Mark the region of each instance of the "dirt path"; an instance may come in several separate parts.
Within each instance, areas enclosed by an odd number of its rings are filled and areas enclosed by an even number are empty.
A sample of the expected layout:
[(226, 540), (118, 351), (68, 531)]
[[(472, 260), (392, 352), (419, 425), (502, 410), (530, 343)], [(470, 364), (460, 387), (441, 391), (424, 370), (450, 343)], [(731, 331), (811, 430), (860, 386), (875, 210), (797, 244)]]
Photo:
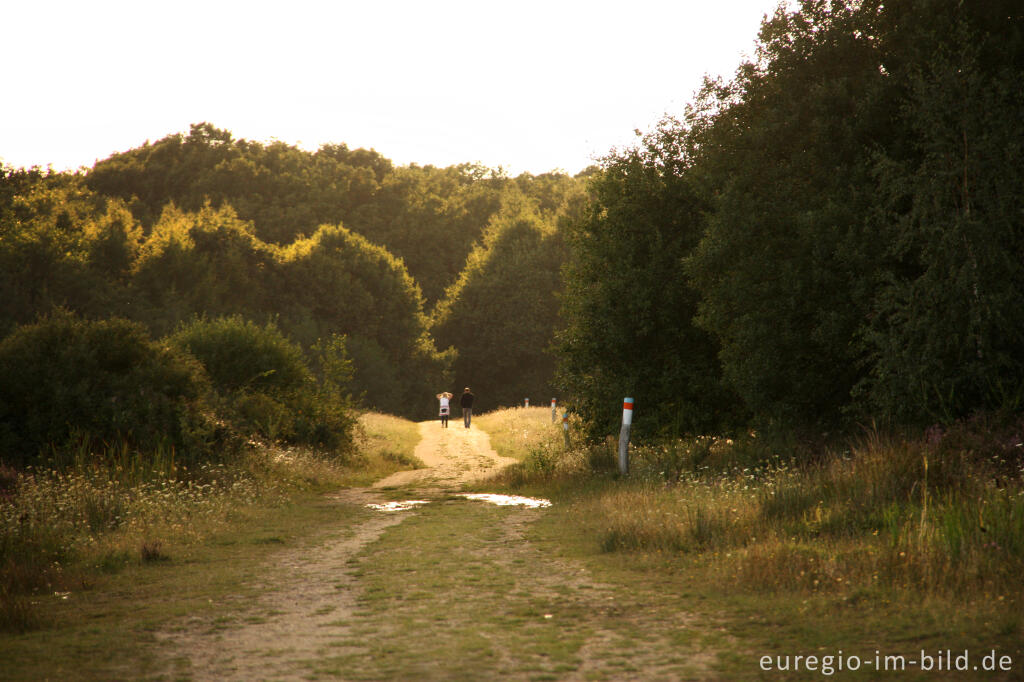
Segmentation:
[(491, 447), (488, 434), (475, 426), (468, 429), (452, 420), (450, 428), (442, 428), (438, 421), (420, 422), (419, 429), (421, 440), (414, 453), (428, 468), (396, 473), (375, 483), (374, 487), (380, 489), (413, 486), (425, 486), (443, 489), (453, 489), (467, 483), (483, 479), (509, 464), (515, 463), (514, 459), (500, 456)]
[[(377, 540), (390, 527), (402, 522), (408, 515), (367, 512), (367, 518), (353, 527), (329, 529), (315, 539), (313, 545), (278, 555), (274, 564), (264, 567), (267, 582), (257, 586), (262, 598), (248, 609), (249, 615), (234, 624), (210, 623), (200, 618), (175, 624), (174, 630), (158, 633), (157, 639), (170, 649), (171, 667), (187, 680), (236, 680), (305, 679), (310, 662), (316, 660), (328, 644), (348, 636), (356, 606), (357, 582), (353, 575), (353, 562), (361, 550)], [(399, 472), (376, 483), (372, 489), (350, 489), (328, 496), (332, 504), (365, 506), (385, 502), (388, 489), (407, 488), (427, 497), (454, 490), (466, 483), (487, 477), (515, 460), (499, 456), (490, 446), (488, 434), (474, 426), (468, 429), (460, 424), (442, 429), (437, 421), (419, 423), (421, 440), (413, 453), (427, 468)]]
[[(422, 439), (415, 452), (426, 468), (394, 474), (371, 488), (347, 490), (329, 497), (329, 503), (357, 508), (356, 523), (321, 530), (306, 546), (278, 553), (273, 564), (262, 567), (261, 598), (227, 623), (193, 619), (157, 634), (167, 663), (157, 679), (210, 680), (286, 680), (319, 679), (371, 680), (534, 679), (587, 680), (647, 679), (704, 679), (709, 658), (692, 646), (680, 654), (676, 637), (690, 626), (685, 616), (653, 609), (629, 610), (621, 589), (595, 581), (583, 566), (550, 557), (527, 540), (527, 528), (546, 513), (544, 509), (503, 508), (454, 495), (462, 484), (479, 480), (513, 461), (495, 454), (484, 431), (429, 422), (419, 425)], [(403, 512), (378, 512), (367, 506), (394, 498), (397, 491), (427, 503)], [(639, 640), (646, 643), (641, 652), (623, 655), (623, 646)]]

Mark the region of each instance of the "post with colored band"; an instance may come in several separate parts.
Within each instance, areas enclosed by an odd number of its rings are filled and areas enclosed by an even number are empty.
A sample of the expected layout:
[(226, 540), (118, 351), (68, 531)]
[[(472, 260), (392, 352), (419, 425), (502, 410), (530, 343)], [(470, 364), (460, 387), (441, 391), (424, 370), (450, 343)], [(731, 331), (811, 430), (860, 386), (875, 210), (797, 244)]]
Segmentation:
[(634, 399), (630, 397), (625, 397), (623, 405), (623, 414), (622, 423), (618, 445), (618, 459), (619, 471), (622, 476), (627, 475), (629, 471), (628, 452), (628, 446), (631, 426), (633, 415)]
[(524, 403), (524, 407), (529, 407), (529, 398), (525, 398)]
[(556, 423), (557, 418), (556, 399), (552, 398), (551, 402), (552, 418), (552, 423)]

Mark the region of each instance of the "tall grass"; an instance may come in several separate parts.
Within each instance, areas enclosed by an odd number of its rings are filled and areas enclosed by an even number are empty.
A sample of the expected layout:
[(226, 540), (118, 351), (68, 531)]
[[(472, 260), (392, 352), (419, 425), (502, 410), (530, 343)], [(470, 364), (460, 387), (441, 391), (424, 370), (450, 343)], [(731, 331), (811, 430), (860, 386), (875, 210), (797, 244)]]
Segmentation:
[(488, 433), (492, 446), (499, 455), (519, 460), (517, 464), (504, 469), (492, 479), (492, 483), (510, 486), (519, 486), (582, 474), (592, 469), (593, 451), (583, 447), (578, 440), (578, 423), (573, 417), (573, 443), (567, 448), (561, 422), (552, 423), (550, 408), (536, 407), (516, 407), (496, 410), (474, 418), (477, 425)]
[(353, 473), (338, 463), (307, 450), (270, 448), (252, 450), (218, 463), (205, 463), (192, 468), (176, 463), (171, 453), (140, 453), (120, 444), (98, 453), (83, 449), (65, 457), (63, 465), (0, 471), (0, 630), (23, 631), (40, 625), (29, 602), (39, 595), (81, 589), (103, 574), (116, 573), (129, 564), (171, 559), (176, 549), (200, 539), (234, 521), (249, 507), (279, 505), (297, 491), (341, 485)]
[(514, 407), (496, 410), (474, 417), (475, 425), (487, 432), (492, 446), (499, 455), (516, 459), (523, 460), (532, 452), (538, 448), (550, 445), (560, 433), (552, 422), (550, 408), (536, 407)]
[[(873, 433), (848, 448), (798, 460), (752, 436), (735, 442), (702, 438), (631, 448), (632, 472), (626, 479), (585, 466), (588, 461), (605, 461), (613, 444), (546, 450), (556, 458), (545, 467), (522, 468), (506, 481), (519, 486), (557, 477), (550, 472), (570, 472), (571, 482), (563, 486), (575, 506), (573, 515), (604, 551), (680, 555), (713, 567), (711, 574), (725, 586), (774, 591), (824, 592), (845, 595), (874, 590), (908, 590), (916, 594), (1019, 600), (1019, 577), (1024, 574), (1024, 448), (1017, 437), (978, 437), (973, 426), (934, 437), (907, 440)], [(538, 458), (536, 448), (524, 462)]]

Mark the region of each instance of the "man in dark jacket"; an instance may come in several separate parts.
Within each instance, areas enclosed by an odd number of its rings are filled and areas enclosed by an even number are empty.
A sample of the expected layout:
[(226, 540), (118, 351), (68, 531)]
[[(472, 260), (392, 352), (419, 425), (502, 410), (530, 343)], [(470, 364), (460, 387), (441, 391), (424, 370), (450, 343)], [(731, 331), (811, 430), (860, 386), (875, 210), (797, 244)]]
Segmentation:
[(461, 397), (460, 402), (465, 428), (470, 428), (474, 396), (469, 387), (466, 387)]

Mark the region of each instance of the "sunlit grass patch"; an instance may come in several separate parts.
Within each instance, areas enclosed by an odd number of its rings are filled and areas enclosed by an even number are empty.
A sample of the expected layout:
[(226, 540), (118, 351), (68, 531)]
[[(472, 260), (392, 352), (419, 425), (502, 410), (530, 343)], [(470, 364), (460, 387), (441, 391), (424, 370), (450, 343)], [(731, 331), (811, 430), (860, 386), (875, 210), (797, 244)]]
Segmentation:
[(502, 456), (523, 460), (538, 448), (547, 447), (556, 441), (561, 442), (560, 421), (557, 425), (552, 423), (550, 408), (534, 407), (516, 407), (496, 410), (479, 416), (474, 416), (474, 424), (488, 433), (492, 447)]
[(402, 418), (375, 412), (366, 412), (360, 416), (357, 422), (355, 438), (356, 446), (354, 458), (354, 471), (358, 471), (358, 476), (347, 481), (349, 485), (366, 484), (400, 470), (420, 468), (424, 465), (413, 454), (420, 439), (418, 424)]
[(927, 443), (872, 435), (848, 448), (802, 461), (773, 452), (767, 445), (702, 438), (631, 448), (631, 473), (623, 479), (613, 472), (595, 472), (585, 465), (611, 446), (604, 443), (585, 447), (534, 449), (519, 468), (497, 480), (513, 487), (531, 487), (543, 480), (572, 482), (574, 513), (581, 529), (602, 552), (674, 554), (715, 567), (711, 573), (722, 588), (847, 595), (861, 591), (896, 591), (922, 594), (1011, 599), (1024, 566), (1024, 458), (1005, 453), (988, 456), (960, 448), (945, 451)]

